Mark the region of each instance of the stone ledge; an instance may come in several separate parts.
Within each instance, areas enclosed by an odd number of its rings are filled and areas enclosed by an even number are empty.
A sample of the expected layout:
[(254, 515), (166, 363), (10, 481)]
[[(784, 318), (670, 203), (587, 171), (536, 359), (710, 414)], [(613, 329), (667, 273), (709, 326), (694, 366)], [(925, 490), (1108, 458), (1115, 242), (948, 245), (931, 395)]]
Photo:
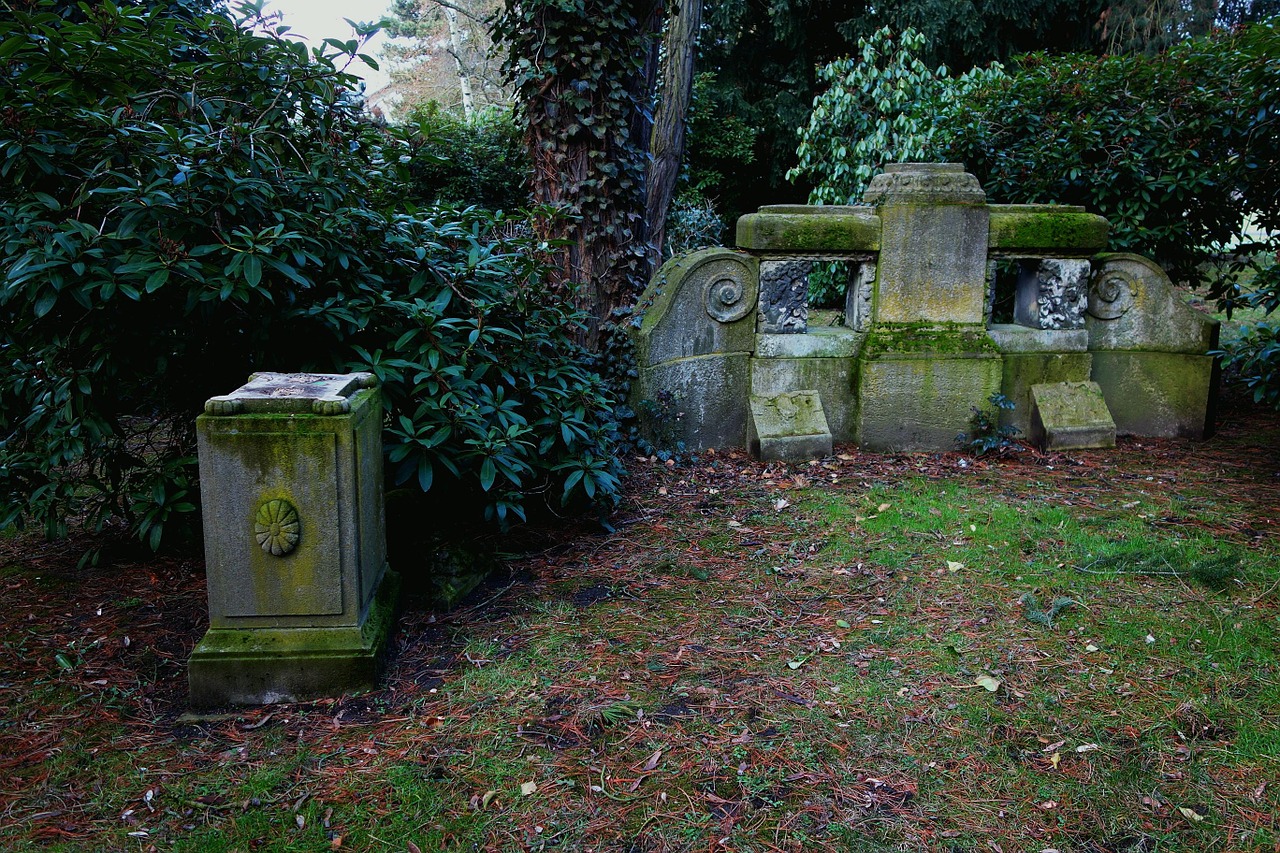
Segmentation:
[(856, 356), (861, 349), (866, 335), (844, 327), (821, 327), (809, 326), (805, 334), (757, 334), (755, 358), (844, 358)]
[(1033, 328), (1012, 324), (992, 324), (986, 331), (1002, 353), (1084, 352), (1088, 350), (1089, 336), (1087, 329), (1050, 330)]

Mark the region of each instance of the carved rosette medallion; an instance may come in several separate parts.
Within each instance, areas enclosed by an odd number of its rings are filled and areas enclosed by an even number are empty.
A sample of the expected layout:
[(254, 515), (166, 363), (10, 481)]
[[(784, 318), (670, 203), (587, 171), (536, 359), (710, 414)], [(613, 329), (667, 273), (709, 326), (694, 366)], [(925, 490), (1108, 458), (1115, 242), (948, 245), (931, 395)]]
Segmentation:
[(297, 510), (289, 501), (281, 499), (272, 499), (263, 502), (259, 507), (254, 521), (254, 538), (263, 551), (277, 557), (286, 555), (295, 549), (300, 539), (300, 522)]
[(747, 288), (740, 276), (724, 275), (714, 279), (707, 284), (705, 295), (706, 311), (711, 318), (723, 323), (727, 323), (742, 319), (755, 307), (747, 297)]
[(1117, 269), (1108, 269), (1104, 267), (1093, 280), (1088, 297), (1088, 313), (1095, 318), (1103, 320), (1114, 320), (1124, 315), (1133, 305), (1136, 282), (1132, 275)]

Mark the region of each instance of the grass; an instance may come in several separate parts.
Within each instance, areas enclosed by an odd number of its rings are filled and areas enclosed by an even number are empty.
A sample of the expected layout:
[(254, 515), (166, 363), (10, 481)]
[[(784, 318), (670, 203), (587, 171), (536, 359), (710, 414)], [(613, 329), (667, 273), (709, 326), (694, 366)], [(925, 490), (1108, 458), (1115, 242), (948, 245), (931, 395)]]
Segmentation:
[(405, 612), (384, 690), (325, 701), (184, 719), (184, 658), (203, 629), (203, 580), (194, 561), (153, 561), (75, 570), (76, 549), (10, 539), (0, 554), (7, 606), (0, 619), (0, 849), (286, 851), (337, 849), (695, 851), (866, 850), (1254, 851), (1280, 849), (1280, 603), (1275, 520), (1280, 502), (1276, 417), (1229, 412), (1222, 434), (1207, 443), (1126, 440), (1118, 450), (973, 461), (955, 454), (875, 456), (850, 450), (819, 465), (757, 465), (737, 455), (708, 455), (686, 468), (638, 463), (614, 532), (557, 531), (505, 567), (453, 613)]

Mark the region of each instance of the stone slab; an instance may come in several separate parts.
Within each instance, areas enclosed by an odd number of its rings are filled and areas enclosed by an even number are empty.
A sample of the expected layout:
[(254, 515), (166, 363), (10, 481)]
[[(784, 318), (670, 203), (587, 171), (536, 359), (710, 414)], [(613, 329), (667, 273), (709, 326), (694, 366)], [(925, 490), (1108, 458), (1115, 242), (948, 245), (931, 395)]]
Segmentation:
[(1097, 383), (1087, 381), (1037, 384), (1031, 387), (1031, 440), (1045, 450), (1104, 448), (1115, 446), (1116, 426)]
[(1106, 218), (1086, 212), (1083, 207), (1046, 205), (989, 205), (989, 249), (994, 253), (1010, 256), (1029, 255), (1048, 255), (1058, 257), (1088, 257), (1106, 248), (1109, 228)]
[(350, 410), (350, 399), (358, 390), (376, 386), (376, 378), (370, 373), (336, 374), (292, 374), (261, 372), (251, 375), (247, 383), (228, 395), (213, 397), (206, 403), (205, 412), (210, 415), (230, 415), (242, 413), (302, 413), (328, 415), (342, 414)]
[(853, 206), (822, 206), (781, 205), (760, 208), (760, 212), (739, 217), (736, 228), (736, 243), (739, 248), (762, 252), (789, 253), (844, 253), (876, 251), (880, 248), (880, 221), (874, 211), (867, 207)]
[(261, 629), (211, 628), (192, 652), (188, 673), (190, 705), (198, 710), (233, 705), (252, 705), (302, 701), (375, 687), (389, 642), (400, 585), (397, 573), (384, 571), (362, 626)]
[(1084, 352), (1088, 350), (1089, 336), (1086, 329), (1039, 329), (1013, 324), (993, 324), (988, 327), (988, 334), (1002, 353), (1037, 353)]
[(1129, 254), (1108, 254), (1095, 257), (1085, 322), (1089, 333), (1091, 350), (1125, 350), (1139, 352), (1164, 352), (1202, 355), (1218, 346), (1219, 322), (1186, 304), (1174, 288), (1165, 272), (1154, 262), (1140, 256)]
[(749, 451), (762, 461), (805, 461), (831, 455), (833, 445), (831, 432), (828, 428), (819, 393), (814, 390), (802, 390), (769, 396), (750, 395)]
[(760, 334), (756, 336), (755, 357), (760, 358), (839, 358), (856, 356), (866, 336), (848, 328), (831, 326), (809, 326), (806, 334)]
[(1034, 385), (1049, 383), (1088, 381), (1091, 375), (1092, 355), (1087, 352), (1034, 352), (1005, 352), (1003, 358), (1002, 382), (1001, 391), (1014, 405), (1013, 410), (1000, 410), (1000, 425), (1017, 427), (1021, 434), (1028, 435), (1031, 429), (1031, 412), (1032, 408), (1031, 389)]

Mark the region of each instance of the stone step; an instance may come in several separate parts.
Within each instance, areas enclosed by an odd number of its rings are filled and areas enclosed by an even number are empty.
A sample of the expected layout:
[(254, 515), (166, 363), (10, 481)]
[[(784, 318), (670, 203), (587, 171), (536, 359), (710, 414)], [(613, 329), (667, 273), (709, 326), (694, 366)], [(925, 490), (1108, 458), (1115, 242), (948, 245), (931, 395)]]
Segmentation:
[(1116, 442), (1116, 426), (1098, 383), (1090, 381), (1035, 384), (1031, 388), (1031, 440), (1045, 450), (1100, 448), (1114, 447)]
[(816, 390), (802, 390), (774, 395), (754, 395), (750, 396), (749, 445), (751, 454), (762, 461), (778, 461), (799, 462), (832, 455), (833, 440), (819, 394)]

